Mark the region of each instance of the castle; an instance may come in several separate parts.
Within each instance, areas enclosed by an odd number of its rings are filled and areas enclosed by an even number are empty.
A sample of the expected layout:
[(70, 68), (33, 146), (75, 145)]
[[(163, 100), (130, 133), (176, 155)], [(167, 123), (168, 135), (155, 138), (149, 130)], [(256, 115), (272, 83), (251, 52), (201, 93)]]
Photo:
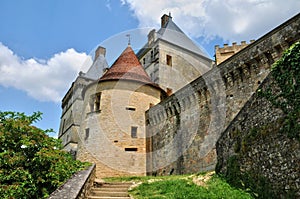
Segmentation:
[(100, 47), (96, 50), (93, 64), (86, 73), (80, 73), (62, 100), (62, 112), (59, 136), (63, 143), (64, 148), (80, 160), (94, 162), (97, 166), (97, 177), (132, 175), (162, 175), (192, 173), (214, 169), (217, 161), (216, 144), (221, 134), (230, 124), (253, 94), (268, 75), (272, 64), (281, 57), (283, 51), (300, 39), (299, 33), (300, 15), (296, 16), (256, 41), (252, 40), (249, 45), (243, 42), (239, 46), (235, 43), (231, 46), (226, 45), (222, 48), (216, 45), (216, 61), (212, 60), (196, 45), (184, 33), (173, 21), (171, 15), (163, 15), (161, 19), (161, 27), (158, 31), (153, 30), (148, 33), (148, 41), (136, 55), (129, 44), (109, 69), (105, 57), (105, 48)]

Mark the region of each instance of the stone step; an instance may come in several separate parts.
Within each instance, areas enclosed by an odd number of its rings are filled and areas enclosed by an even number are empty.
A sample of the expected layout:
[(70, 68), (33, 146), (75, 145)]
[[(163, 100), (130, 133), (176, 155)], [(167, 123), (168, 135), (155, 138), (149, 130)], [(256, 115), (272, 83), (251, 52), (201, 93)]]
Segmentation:
[(98, 187), (96, 188), (92, 188), (92, 190), (99, 191), (113, 191), (120, 192), (125, 191), (126, 193), (129, 187), (120, 187), (122, 188), (118, 187)]
[(96, 187), (92, 188), (87, 199), (130, 199), (128, 192), (129, 187), (133, 184), (132, 183), (124, 182), (126, 183), (118, 182), (115, 182), (111, 183), (101, 183), (101, 185)]
[(103, 196), (118, 197), (128, 197), (129, 195), (127, 191), (123, 192), (125, 191), (121, 192), (111, 191), (103, 191), (99, 190), (99, 191), (92, 190), (90, 195), (95, 196)]
[(88, 196), (87, 199), (132, 199), (129, 197), (105, 197), (99, 196), (101, 197), (97, 196)]
[(100, 188), (103, 187), (107, 188), (106, 187), (122, 188), (128, 188), (133, 184), (131, 183), (105, 183), (103, 184), (102, 184)]

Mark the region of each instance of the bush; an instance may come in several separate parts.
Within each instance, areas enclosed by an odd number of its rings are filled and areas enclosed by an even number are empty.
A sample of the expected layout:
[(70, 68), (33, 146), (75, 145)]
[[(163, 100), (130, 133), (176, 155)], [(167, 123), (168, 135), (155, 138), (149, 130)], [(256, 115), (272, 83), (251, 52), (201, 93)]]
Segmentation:
[(35, 122), (41, 119), (41, 113), (37, 112), (30, 116), (25, 115), (24, 113), (6, 112), (0, 112), (0, 198), (6, 199), (21, 198), (25, 199), (28, 198), (45, 198), (59, 186), (63, 184), (73, 173), (86, 167), (88, 163), (83, 163), (73, 160), (70, 154), (60, 149), (63, 149), (59, 140), (48, 136), (47, 133), (52, 132), (52, 130), (43, 130), (31, 125)]

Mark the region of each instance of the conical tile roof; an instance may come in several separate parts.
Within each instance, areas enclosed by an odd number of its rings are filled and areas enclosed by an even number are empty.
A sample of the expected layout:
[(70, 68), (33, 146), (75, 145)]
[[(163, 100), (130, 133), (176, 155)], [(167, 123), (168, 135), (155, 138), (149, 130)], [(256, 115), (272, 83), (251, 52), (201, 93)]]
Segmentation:
[(148, 75), (143, 68), (131, 47), (128, 45), (127, 47), (121, 54), (106, 73), (101, 77), (99, 81), (112, 80), (130, 80), (137, 81), (148, 84), (154, 84), (150, 79)]

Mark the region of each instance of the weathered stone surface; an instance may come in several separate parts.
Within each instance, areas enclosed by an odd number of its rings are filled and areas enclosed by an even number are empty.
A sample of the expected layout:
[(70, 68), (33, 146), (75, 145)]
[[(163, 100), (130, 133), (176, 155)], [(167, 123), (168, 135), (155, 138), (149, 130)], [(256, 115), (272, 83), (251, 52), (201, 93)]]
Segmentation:
[(148, 174), (154, 174), (165, 175), (173, 173), (191, 173), (213, 169), (216, 162), (215, 144), (222, 133), (253, 94), (269, 73), (272, 63), (280, 58), (284, 50), (300, 39), (300, 15), (296, 16), (246, 47), (205, 74), (181, 89), (168, 98), (146, 112), (147, 127), (147, 170)]
[[(162, 91), (154, 86), (134, 81), (118, 80), (111, 80), (92, 84), (87, 88), (84, 94), (84, 99), (82, 116), (82, 120), (79, 133), (77, 159), (83, 161), (92, 162), (97, 164), (97, 170), (96, 172), (97, 178), (134, 175), (146, 175), (146, 157), (145, 126), (145, 111), (149, 108), (150, 104), (156, 104), (160, 101)], [(90, 98), (96, 93), (101, 93), (101, 98), (99, 107), (99, 111), (92, 111), (90, 107)], [(136, 136), (132, 137), (131, 131), (132, 127), (136, 127)], [(127, 110), (131, 108), (134, 110)], [(89, 133), (86, 132), (88, 128)], [(134, 149), (134, 151), (127, 150)]]
[[(230, 159), (237, 156), (238, 166), (242, 175), (246, 174), (252, 177), (252, 181), (257, 182), (261, 179), (264, 179), (268, 182), (271, 192), (279, 198), (286, 198), (288, 192), (295, 191), (300, 198), (300, 156), (300, 143), (295, 139), (288, 138), (286, 134), (280, 133), (280, 128), (282, 124), (282, 119), (285, 115), (280, 109), (273, 107), (271, 103), (265, 98), (259, 97), (257, 92), (246, 104), (236, 117), (222, 134), (217, 143), (217, 151), (218, 159), (217, 170), (219, 173), (226, 174), (232, 165), (230, 165)], [(259, 90), (265, 90), (273, 80), (269, 76), (263, 83)]]
[(93, 183), (95, 179), (95, 172), (96, 166), (95, 164), (91, 166), (88, 169), (80, 171), (75, 174), (64, 184), (55, 191), (49, 196), (49, 199), (82, 199), (86, 198), (89, 192), (93, 186)]

